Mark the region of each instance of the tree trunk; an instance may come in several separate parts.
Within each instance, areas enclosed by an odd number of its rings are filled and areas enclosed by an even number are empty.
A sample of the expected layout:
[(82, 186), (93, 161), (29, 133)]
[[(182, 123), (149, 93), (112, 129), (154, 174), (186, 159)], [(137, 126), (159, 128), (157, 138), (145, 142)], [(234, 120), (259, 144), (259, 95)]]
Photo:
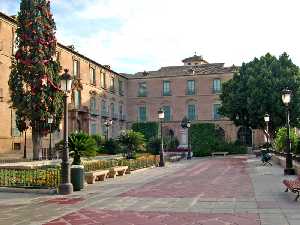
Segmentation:
[(32, 135), (33, 151), (33, 160), (39, 160), (39, 153), (40, 153), (42, 137), (38, 131), (39, 130), (36, 130), (33, 126), (32, 131)]

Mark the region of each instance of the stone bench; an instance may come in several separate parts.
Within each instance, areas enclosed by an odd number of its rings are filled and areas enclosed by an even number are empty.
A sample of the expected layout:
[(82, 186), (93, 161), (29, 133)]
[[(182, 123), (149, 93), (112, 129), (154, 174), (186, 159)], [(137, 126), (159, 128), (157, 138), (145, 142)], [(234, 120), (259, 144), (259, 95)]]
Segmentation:
[(123, 176), (126, 172), (128, 170), (128, 166), (118, 166), (110, 168), (108, 175), (109, 178), (116, 178), (116, 176)]
[(300, 179), (298, 178), (294, 179), (296, 180), (283, 180), (283, 184), (287, 187), (286, 188), (285, 192), (288, 192), (289, 190), (294, 193), (297, 193), (297, 195), (295, 199), (295, 201), (297, 201), (300, 195)]
[(212, 157), (213, 157), (217, 155), (221, 155), (225, 156), (229, 153), (227, 152), (213, 152), (211, 153)]
[(89, 184), (94, 184), (96, 180), (97, 181), (104, 181), (106, 178), (109, 172), (109, 170), (100, 170), (96, 171), (86, 172), (85, 175), (86, 182)]

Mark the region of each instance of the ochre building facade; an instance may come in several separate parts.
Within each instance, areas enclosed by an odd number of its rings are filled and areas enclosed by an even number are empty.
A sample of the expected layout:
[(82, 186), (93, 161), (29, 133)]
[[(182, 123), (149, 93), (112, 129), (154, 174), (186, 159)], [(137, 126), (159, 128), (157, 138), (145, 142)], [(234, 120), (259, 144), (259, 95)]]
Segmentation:
[[(226, 67), (221, 63), (208, 63), (200, 56), (195, 55), (184, 60), (182, 66), (163, 67), (156, 71), (145, 71), (130, 75), (117, 73), (107, 65), (103, 65), (75, 51), (74, 46), (64, 46), (58, 42), (56, 58), (60, 63), (62, 69), (69, 69), (69, 73), (74, 76), (73, 91), (69, 98), (69, 131), (82, 130), (90, 134), (97, 134), (106, 135), (106, 128), (104, 124), (105, 120), (113, 120), (112, 125), (108, 130), (108, 137), (117, 137), (122, 130), (129, 128), (133, 122), (158, 121), (157, 111), (162, 107), (165, 112), (164, 129), (173, 131), (179, 138), (183, 131), (180, 125), (182, 119), (186, 116), (194, 123), (205, 122), (217, 124), (223, 130), (226, 139), (233, 141), (238, 138), (249, 145), (262, 143), (264, 140), (261, 132), (248, 130), (244, 128), (237, 127), (229, 120), (220, 116), (217, 111), (221, 104), (219, 97), (223, 83), (232, 78), (235, 67)], [(10, 72), (11, 59), (16, 49), (14, 45), (16, 25), (16, 20), (0, 12), (0, 144), (0, 154), (8, 154), (23, 155), (25, 133), (21, 134), (16, 127), (14, 110), (10, 106), (10, 99), (8, 83)], [(52, 144), (62, 139), (62, 130), (52, 133)], [(32, 148), (30, 129), (26, 132), (28, 156)], [(44, 147), (49, 146), (49, 136), (44, 138)]]

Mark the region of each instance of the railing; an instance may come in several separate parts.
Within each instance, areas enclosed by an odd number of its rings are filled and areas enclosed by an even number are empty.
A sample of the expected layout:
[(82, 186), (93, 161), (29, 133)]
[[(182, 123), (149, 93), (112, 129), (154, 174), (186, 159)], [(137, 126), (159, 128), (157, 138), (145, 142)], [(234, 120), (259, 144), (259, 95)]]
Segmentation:
[(126, 119), (126, 115), (122, 114), (120, 114), (119, 119), (120, 117), (120, 121), (125, 121)]
[(109, 117), (109, 112), (107, 111), (102, 110), (101, 112), (101, 116), (105, 118)]
[(117, 120), (119, 116), (118, 113), (112, 113), (112, 119)]
[(8, 168), (6, 169), (0, 169), (0, 186), (3, 187), (17, 187), (40, 188), (58, 188), (58, 186), (60, 182), (60, 170), (59, 168), (37, 169), (16, 169)]

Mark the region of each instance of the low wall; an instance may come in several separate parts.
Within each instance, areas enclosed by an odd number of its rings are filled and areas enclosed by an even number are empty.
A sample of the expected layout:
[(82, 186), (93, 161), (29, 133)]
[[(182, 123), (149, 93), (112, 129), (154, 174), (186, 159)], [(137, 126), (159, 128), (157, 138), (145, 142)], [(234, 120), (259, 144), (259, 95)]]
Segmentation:
[[(280, 156), (276, 155), (273, 155), (272, 157), (272, 161), (277, 164), (284, 168), (285, 168), (286, 164), (286, 160), (285, 157)], [(300, 165), (297, 161), (293, 160), (293, 168), (294, 168), (297, 175), (300, 175)]]

